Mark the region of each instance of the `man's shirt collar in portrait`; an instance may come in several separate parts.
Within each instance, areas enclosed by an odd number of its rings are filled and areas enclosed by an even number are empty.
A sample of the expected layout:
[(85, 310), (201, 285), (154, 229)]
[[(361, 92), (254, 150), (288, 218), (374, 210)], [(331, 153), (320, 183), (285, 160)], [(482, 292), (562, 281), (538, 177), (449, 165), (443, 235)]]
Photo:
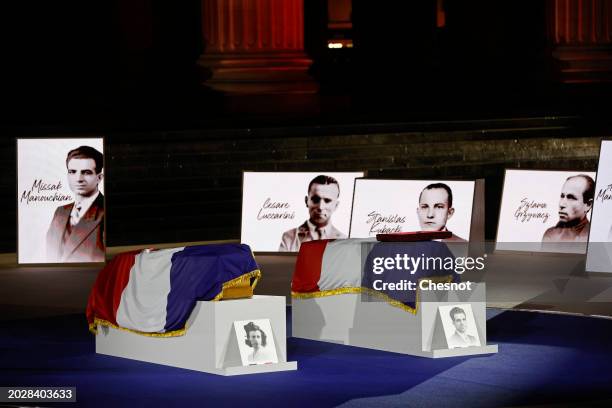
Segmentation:
[(319, 228), (315, 225), (309, 220), (307, 220), (307, 226), (311, 237), (315, 240), (322, 239), (326, 239), (332, 235), (332, 225), (328, 224), (324, 227)]
[(555, 227), (556, 228), (565, 228), (573, 230), (576, 234), (580, 234), (586, 228), (589, 223), (588, 217), (584, 216), (578, 223), (574, 225), (568, 226), (563, 223), (560, 220)]
[[(77, 224), (83, 216), (89, 209), (95, 200), (96, 200), (100, 193), (99, 189), (93, 196), (87, 197), (83, 199), (79, 202), (75, 200), (73, 208), (73, 212), (72, 214), (75, 218)], [(80, 208), (77, 215), (75, 212), (75, 208)]]
[(466, 333), (468, 332), (462, 333), (457, 330), (455, 332), (464, 342), (469, 343), (470, 343), (469, 335)]

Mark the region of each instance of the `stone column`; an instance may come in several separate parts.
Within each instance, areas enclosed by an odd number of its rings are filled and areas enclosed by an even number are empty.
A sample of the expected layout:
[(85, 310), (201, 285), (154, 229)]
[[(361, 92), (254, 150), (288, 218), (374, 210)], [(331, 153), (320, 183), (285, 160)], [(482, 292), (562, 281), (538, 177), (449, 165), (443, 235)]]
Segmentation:
[(553, 56), (558, 62), (561, 81), (569, 83), (600, 82), (612, 82), (612, 0), (548, 0), (548, 36), (551, 43)]
[(307, 72), (312, 62), (304, 52), (304, 15), (303, 0), (201, 0), (202, 10), (202, 30), (204, 50), (197, 63), (205, 73), (203, 84), (213, 89), (229, 94), (312, 93), (317, 92), (317, 85)]

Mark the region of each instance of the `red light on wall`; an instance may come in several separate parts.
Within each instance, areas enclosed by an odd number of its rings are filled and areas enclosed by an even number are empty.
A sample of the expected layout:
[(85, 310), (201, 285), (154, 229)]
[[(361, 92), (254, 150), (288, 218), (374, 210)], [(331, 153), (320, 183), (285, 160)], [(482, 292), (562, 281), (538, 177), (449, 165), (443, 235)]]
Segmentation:
[(436, 24), (437, 28), (441, 28), (445, 27), (446, 23), (446, 16), (444, 8), (444, 0), (437, 0), (436, 11)]

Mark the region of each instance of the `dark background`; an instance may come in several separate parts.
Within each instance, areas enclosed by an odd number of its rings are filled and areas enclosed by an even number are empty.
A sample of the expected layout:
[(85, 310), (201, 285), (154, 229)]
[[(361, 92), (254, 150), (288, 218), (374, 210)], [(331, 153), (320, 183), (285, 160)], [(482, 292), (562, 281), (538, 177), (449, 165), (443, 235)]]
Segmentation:
[(437, 178), (486, 178), (486, 237), (494, 239), (504, 167), (596, 170), (600, 138), (610, 135), (610, 86), (607, 73), (586, 74), (586, 80), (576, 83), (562, 82), (547, 33), (546, 0), (485, 1), (481, 0), (446, 0), (446, 26), (436, 27), (435, 2), (353, 1), (351, 34), (356, 48), (337, 52), (327, 49), (327, 1), (305, 0), (305, 49), (314, 62), (309, 72), (321, 87), (316, 97), (288, 96), (294, 109), (287, 109), (287, 99), (265, 96), (240, 97), (224, 95), (201, 86), (202, 75), (195, 62), (205, 50), (201, 36), (200, 1), (165, 2), (160, 0), (96, 1), (22, 1), (2, 5), (0, 30), (2, 103), (0, 150), (2, 166), (0, 204), (4, 222), (0, 235), (0, 251), (15, 251), (16, 221), (16, 137), (103, 135), (106, 139), (107, 239), (108, 246), (239, 238), (242, 170), (288, 171), (297, 170), (365, 170), (374, 177)]

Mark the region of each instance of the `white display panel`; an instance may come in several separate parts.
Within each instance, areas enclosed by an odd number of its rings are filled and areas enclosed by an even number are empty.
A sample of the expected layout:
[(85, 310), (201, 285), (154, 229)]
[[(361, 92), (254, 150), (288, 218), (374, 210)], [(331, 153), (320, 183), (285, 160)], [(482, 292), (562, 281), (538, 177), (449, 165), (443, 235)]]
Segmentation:
[[(592, 204), (584, 201), (584, 196), (588, 196), (589, 184), (591, 193), (594, 189), (595, 172), (569, 171), (511, 170), (506, 170), (497, 234), (496, 250), (585, 253), (588, 239)], [(580, 175), (588, 176), (592, 183), (586, 178)]]
[[(63, 138), (61, 139), (17, 139), (17, 168), (18, 247), (18, 263), (47, 263), (104, 262), (104, 190), (103, 167), (98, 174), (88, 175), (89, 169), (80, 165), (72, 170), (76, 174), (83, 174), (80, 181), (75, 178), (71, 185), (66, 161), (69, 151), (87, 145), (103, 155), (103, 138)], [(90, 202), (86, 200), (81, 214), (77, 214), (74, 219), (79, 222), (69, 228), (69, 232), (65, 231), (75, 200), (98, 190), (99, 194), (96, 199)], [(79, 159), (70, 163), (83, 163), (87, 166), (95, 160)], [(58, 227), (62, 215), (66, 216), (63, 225)], [(61, 248), (63, 255), (58, 255), (56, 248)]]
[(597, 176), (591, 226), (587, 256), (586, 270), (594, 272), (612, 272), (612, 140), (602, 141)]
[[(355, 189), (350, 234), (351, 238), (364, 238), (373, 237), (380, 233), (407, 232), (425, 230), (442, 230), (447, 229), (452, 232), (457, 239), (469, 240), (471, 224), (475, 181), (406, 180), (357, 179), (355, 183)], [(437, 208), (447, 200), (448, 195), (445, 189), (439, 186), (440, 182), (450, 188), (452, 195), (452, 209), (446, 208)], [(438, 187), (427, 189), (431, 184)]]
[[(268, 252), (297, 252), (302, 241), (324, 238), (348, 237), (354, 182), (355, 178), (363, 177), (364, 172), (245, 172), (243, 176), (243, 187), (241, 233), (241, 241), (250, 246), (253, 251)], [(331, 177), (338, 183), (315, 183), (309, 191), (309, 183), (319, 176)], [(322, 227), (320, 233), (311, 227), (316, 224)]]

